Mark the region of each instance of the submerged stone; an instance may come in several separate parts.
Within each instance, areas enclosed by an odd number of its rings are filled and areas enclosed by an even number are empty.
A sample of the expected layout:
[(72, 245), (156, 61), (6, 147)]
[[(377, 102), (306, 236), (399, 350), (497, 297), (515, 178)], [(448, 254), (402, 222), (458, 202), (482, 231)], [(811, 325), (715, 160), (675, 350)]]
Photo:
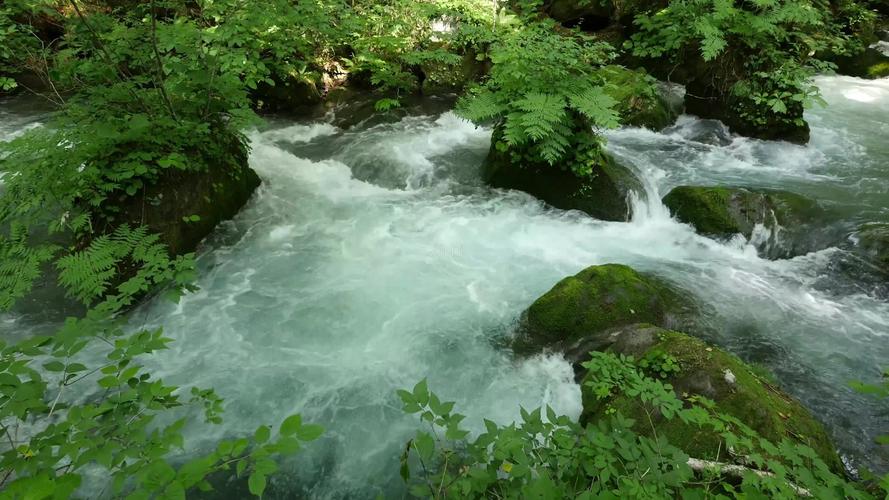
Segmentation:
[(865, 257), (871, 261), (885, 274), (889, 277), (889, 223), (871, 223), (861, 227), (856, 235), (857, 243), (857, 247)]
[(608, 264), (588, 268), (573, 276), (565, 278), (537, 300), (523, 313), (518, 335), (513, 346), (519, 352), (531, 352), (549, 348), (561, 350), (581, 339), (615, 327), (643, 322), (672, 327), (683, 324), (693, 308), (688, 300), (682, 297), (668, 285), (656, 278), (639, 273), (626, 265)]
[[(832, 226), (824, 224), (826, 213), (815, 201), (792, 192), (769, 190), (751, 190), (743, 188), (686, 186), (682, 186), (672, 189), (662, 200), (678, 220), (692, 225), (699, 234), (719, 239), (727, 239), (739, 234), (750, 240), (756, 235), (760, 241), (754, 241), (764, 255), (773, 258), (789, 257), (803, 254), (819, 249), (835, 239)], [(754, 235), (759, 227), (764, 233)]]
[[(595, 335), (600, 349), (641, 359), (670, 359), (679, 369), (664, 375), (647, 373), (671, 385), (677, 396), (688, 403), (692, 396), (703, 396), (715, 402), (717, 411), (734, 417), (774, 444), (786, 439), (810, 446), (833, 471), (841, 472), (843, 467), (832, 441), (824, 428), (801, 403), (783, 392), (771, 382), (736, 357), (689, 335), (644, 324), (636, 324), (618, 328)], [(651, 436), (652, 429), (694, 458), (718, 461), (730, 460), (728, 446), (719, 434), (712, 429), (684, 423), (678, 418), (668, 419), (639, 400), (619, 393), (600, 399), (582, 383), (583, 412), (581, 423), (593, 422), (615, 410), (636, 421), (635, 431)], [(590, 378), (584, 373), (584, 383)]]
[[(551, 165), (541, 162), (528, 161), (515, 152), (502, 151), (496, 146), (502, 134), (499, 130), (495, 130), (490, 151), (484, 165), (483, 177), (485, 181), (494, 187), (524, 191), (557, 208), (579, 210), (601, 220), (618, 221), (628, 221), (632, 214), (630, 199), (633, 192), (642, 195), (644, 190), (640, 182), (630, 170), (616, 162), (614, 158), (606, 153), (598, 155), (599, 161), (589, 165), (590, 175), (577, 175), (569, 159), (565, 164)], [(577, 157), (581, 156), (583, 152), (578, 152)]]

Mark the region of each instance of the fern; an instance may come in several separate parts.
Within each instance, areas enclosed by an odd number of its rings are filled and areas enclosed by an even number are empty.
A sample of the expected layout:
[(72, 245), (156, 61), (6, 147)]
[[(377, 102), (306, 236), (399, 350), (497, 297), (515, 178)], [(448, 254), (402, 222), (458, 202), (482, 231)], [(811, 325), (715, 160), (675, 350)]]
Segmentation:
[[(127, 225), (121, 225), (113, 233), (93, 239), (87, 248), (58, 259), (56, 266), (59, 271), (59, 282), (66, 290), (68, 295), (86, 304), (90, 304), (102, 297), (114, 301), (116, 305), (127, 305), (138, 295), (149, 290), (153, 287), (176, 279), (175, 268), (184, 266), (182, 262), (190, 256), (172, 261), (169, 256), (165, 245), (159, 243), (159, 235), (148, 232), (148, 228), (144, 226), (131, 228)], [(109, 296), (111, 284), (122, 276), (131, 276), (117, 286), (117, 295)]]
[(519, 117), (521, 124), (524, 128), (526, 135), (535, 141), (541, 141), (554, 134), (556, 125), (567, 118), (565, 99), (561, 96), (533, 92), (526, 94), (524, 98), (515, 102), (514, 106), (523, 112)]
[(494, 121), (500, 132), (503, 150), (514, 150), (531, 161), (540, 161), (553, 165), (567, 158), (581, 136), (591, 134), (593, 128), (610, 128), (618, 125), (618, 116), (614, 108), (616, 101), (595, 84), (602, 79), (595, 71), (611, 57), (611, 47), (575, 31), (568, 36), (562, 34), (551, 21), (537, 21), (506, 33), (490, 48), (489, 53), (494, 65), (486, 82), (460, 101), (457, 111), (461, 116), (478, 124)]
[(12, 224), (9, 237), (0, 237), (0, 310), (8, 310), (19, 299), (25, 296), (33, 287), (35, 281), (40, 277), (42, 265), (52, 259), (57, 251), (57, 247), (53, 245), (37, 245), (31, 246), (28, 240), (28, 231), (22, 224)]
[(608, 95), (602, 87), (593, 86), (576, 93), (567, 96), (572, 107), (595, 123), (606, 128), (612, 128), (619, 126), (619, 116), (615, 108), (618, 103), (615, 99)]
[(465, 118), (476, 123), (482, 123), (497, 117), (504, 111), (504, 108), (498, 100), (496, 94), (487, 89), (482, 90), (468, 95), (461, 98), (457, 105), (458, 113)]

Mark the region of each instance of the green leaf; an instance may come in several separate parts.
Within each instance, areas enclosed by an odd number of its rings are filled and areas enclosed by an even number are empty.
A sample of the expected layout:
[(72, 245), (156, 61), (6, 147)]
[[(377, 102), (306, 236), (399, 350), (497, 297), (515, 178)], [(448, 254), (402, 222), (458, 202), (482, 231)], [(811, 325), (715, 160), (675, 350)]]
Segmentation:
[(254, 473), (249, 476), (248, 483), (248, 488), (250, 493), (260, 498), (265, 490), (267, 484), (265, 475), (260, 473)]
[(413, 389), (412, 393), (415, 400), (421, 407), (427, 405), (429, 401), (429, 393), (426, 378), (417, 383)]
[(318, 438), (323, 434), (324, 430), (323, 426), (312, 424), (303, 425), (298, 431), (296, 436), (303, 441), (312, 441)]
[(43, 366), (47, 371), (54, 372), (60, 372), (65, 370), (65, 365), (58, 361), (52, 361), (44, 364)]
[(261, 444), (267, 442), (270, 437), (270, 429), (267, 425), (263, 425), (258, 427), (254, 434), (254, 440), (257, 444)]
[(428, 461), (433, 455), (435, 448), (435, 443), (432, 436), (423, 432), (419, 432), (413, 443), (421, 459)]
[(280, 430), (281, 435), (286, 436), (291, 436), (297, 433), (300, 429), (302, 425), (301, 415), (296, 414), (288, 417), (283, 421), (281, 425)]

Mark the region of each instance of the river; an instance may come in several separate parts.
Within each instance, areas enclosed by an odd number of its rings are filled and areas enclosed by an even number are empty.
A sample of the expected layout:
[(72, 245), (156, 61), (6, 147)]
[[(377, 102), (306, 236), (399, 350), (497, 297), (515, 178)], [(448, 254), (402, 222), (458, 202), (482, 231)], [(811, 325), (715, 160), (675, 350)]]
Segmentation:
[[(162, 325), (175, 342), (148, 364), (170, 384), (213, 386), (227, 402), (224, 425), (187, 431), (190, 450), (209, 447), (220, 438), (250, 433), (261, 423), (276, 423), (295, 411), (328, 431), (284, 466), (289, 471), (272, 479), (272, 497), (364, 498), (399, 492), (398, 454), (417, 427), (416, 417), (403, 415), (395, 392), (427, 377), (432, 390), (457, 404), (470, 426), (480, 429), (482, 417), (505, 423), (518, 418), (520, 409), (549, 404), (562, 414), (579, 415), (580, 393), (568, 364), (557, 355), (515, 360), (502, 346), (521, 311), (559, 280), (590, 265), (617, 262), (658, 275), (683, 288), (705, 306), (711, 341), (774, 372), (783, 388), (803, 401), (829, 428), (850, 465), (889, 469), (889, 454), (873, 445), (874, 436), (889, 429), (889, 403), (858, 395), (846, 386), (849, 379), (875, 380), (889, 360), (889, 296), (886, 286), (847, 252), (848, 242), (833, 242), (816, 252), (789, 260), (764, 260), (747, 241), (721, 243), (696, 235), (691, 228), (672, 219), (659, 199), (674, 186), (685, 184), (781, 188), (812, 196), (835, 213), (836, 233), (851, 234), (860, 222), (889, 220), (889, 80), (868, 81), (845, 77), (819, 77), (817, 82), (829, 106), (807, 112), (813, 136), (807, 147), (730, 136), (719, 123), (685, 116), (662, 133), (630, 128), (608, 132), (609, 149), (643, 179), (649, 196), (635, 200), (635, 216), (630, 223), (601, 222), (576, 212), (557, 211), (522, 193), (486, 188), (478, 172), (489, 146), (490, 130), (474, 127), (451, 113), (411, 116), (395, 123), (361, 126), (343, 132), (324, 119), (302, 122), (275, 120), (252, 136), (251, 162), (264, 184), (236, 219), (220, 226), (199, 255), (200, 290), (176, 304), (155, 302), (133, 313), (133, 325)], [(0, 134), (10, 134), (35, 125), (32, 119), (6, 107)], [(31, 315), (7, 316), (5, 330), (28, 327)]]

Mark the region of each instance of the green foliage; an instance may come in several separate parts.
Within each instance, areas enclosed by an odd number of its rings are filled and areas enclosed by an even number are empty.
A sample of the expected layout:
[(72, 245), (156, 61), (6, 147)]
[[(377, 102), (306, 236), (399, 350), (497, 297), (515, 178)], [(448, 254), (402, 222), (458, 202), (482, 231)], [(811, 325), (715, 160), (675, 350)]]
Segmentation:
[(194, 488), (209, 490), (208, 476), (223, 471), (249, 477), (250, 491), (261, 497), (267, 476), (278, 470), (273, 458), (297, 452), (302, 443), (316, 439), (322, 431), (318, 426), (303, 424), (297, 414), (286, 419), (274, 440), (263, 425), (253, 438), (219, 442), (215, 451), (182, 463), (165, 458), (183, 448), (184, 417), (167, 424), (160, 417), (186, 405), (202, 407), (207, 422), (221, 423), (221, 401), (213, 391), (192, 387), (190, 401), (181, 397), (182, 390), (153, 377), (139, 363), (140, 358), (167, 348), (172, 339), (164, 337), (160, 329), (128, 332), (122, 323), (94, 310), (85, 319), (69, 319), (53, 336), (32, 338), (12, 346), (0, 342), (0, 418), (4, 440), (11, 444), (0, 455), (1, 498), (68, 498), (83, 481), (85, 472), (103, 471), (114, 496), (126, 495), (130, 498), (184, 498), (186, 491)]
[(476, 123), (494, 122), (503, 132), (496, 145), (502, 150), (521, 151), (533, 160), (555, 164), (577, 148), (578, 144), (591, 136), (591, 129), (618, 126), (618, 116), (613, 107), (618, 103), (605, 91), (603, 78), (594, 71), (612, 57), (611, 47), (578, 32), (562, 34), (552, 21), (542, 21), (507, 29), (488, 51), (494, 67), (484, 84), (474, 89), (459, 102), (458, 111), (462, 116)]
[[(349, 40), (353, 53), (344, 60), (345, 66), (356, 78), (364, 77), (375, 87), (398, 95), (404, 91), (422, 90), (422, 86), (459, 86), (463, 58), (481, 53), (494, 36), (494, 19), (490, 1), (484, 0), (395, 0), (387, 2), (355, 2), (347, 21), (353, 32)], [(381, 105), (381, 109), (390, 109), (392, 105)]]
[(398, 391), (407, 413), (419, 413), (428, 430), (422, 430), (406, 445), (400, 470), (413, 496), (439, 498), (533, 498), (550, 499), (573, 498), (797, 498), (802, 495), (818, 498), (871, 498), (868, 493), (832, 473), (811, 448), (786, 441), (773, 445), (732, 417), (720, 413), (714, 403), (702, 398), (692, 398), (693, 405), (683, 405), (670, 386), (642, 374), (632, 359), (604, 353), (591, 353), (592, 359), (584, 365), (592, 375), (587, 380), (602, 397), (617, 392), (642, 400), (650, 412), (715, 430), (726, 443), (727, 462), (710, 462), (693, 459), (654, 430), (651, 438), (634, 433), (633, 421), (616, 412), (584, 427), (548, 408), (528, 412), (521, 408), (522, 421), (505, 426), (485, 420), (485, 430), (472, 440), (461, 426), (462, 416), (453, 412), (454, 402), (444, 403), (421, 382), (413, 391)]
[[(0, 171), (5, 179), (0, 208), (0, 308), (9, 309), (29, 291), (47, 269), (53, 267), (65, 292), (91, 308), (82, 319), (69, 318), (53, 335), (32, 337), (16, 344), (0, 343), (0, 420), (6, 444), (0, 450), (0, 498), (68, 498), (86, 482), (87, 476), (107, 479), (107, 494), (135, 498), (184, 498), (187, 491), (212, 489), (208, 476), (221, 473), (245, 478), (250, 492), (260, 497), (277, 467), (275, 457), (294, 453), (323, 432), (319, 426), (303, 423), (298, 414), (287, 418), (275, 434), (262, 425), (252, 437), (220, 442), (214, 452), (183, 461), (183, 428), (195, 410), (202, 411), (208, 424), (221, 424), (223, 403), (212, 389), (167, 385), (144, 369), (139, 360), (166, 348), (170, 341), (159, 329), (134, 331), (126, 325), (125, 313), (140, 297), (165, 288), (176, 298), (190, 288), (195, 275), (193, 255), (171, 256), (162, 240), (128, 211), (133, 199), (143, 196), (140, 205), (164, 203), (162, 199), (143, 199), (146, 188), (186, 172), (233, 171), (246, 161), (247, 146), (242, 130), (254, 121), (250, 90), (300, 72), (302, 61), (316, 56), (320, 42), (304, 37), (321, 24), (323, 5), (271, 1), (264, 10), (240, 1), (63, 2), (15, 0), (0, 6), (0, 74), (26, 70), (32, 56), (16, 41), (20, 35), (40, 40), (25, 13), (56, 16), (65, 33), (50, 52), (39, 52), (52, 100), (61, 106), (47, 125), (0, 146)], [(307, 11), (314, 12), (315, 26), (301, 26)], [(187, 223), (201, 220), (192, 214)]]
[(818, 90), (808, 80), (814, 72), (825, 68), (825, 64), (810, 57), (817, 52), (824, 50), (836, 39), (818, 35), (827, 31), (825, 17), (809, 0), (761, 0), (745, 3), (728, 0), (677, 0), (658, 12), (640, 14), (634, 19), (639, 29), (629, 44), (636, 56), (651, 58), (669, 58), (676, 63), (697, 67), (696, 56), (710, 63), (713, 81), (721, 94), (730, 97), (732, 104), (743, 119), (755, 126), (764, 126), (774, 122), (802, 124), (802, 108), (818, 100)]
[(665, 379), (680, 372), (681, 368), (679, 363), (675, 356), (673, 356), (661, 350), (654, 349), (649, 351), (641, 358), (637, 361), (636, 365), (646, 373)]
[[(159, 235), (149, 233), (145, 225), (134, 229), (125, 224), (117, 227), (113, 233), (94, 238), (85, 249), (62, 257), (55, 263), (59, 273), (59, 283), (75, 298), (88, 305), (101, 298), (106, 299), (101, 308), (122, 309), (130, 306), (135, 298), (162, 286), (171, 285), (175, 291), (188, 288), (195, 276), (192, 255), (186, 255), (171, 259), (164, 244), (159, 242)], [(126, 279), (118, 284), (114, 295), (108, 294), (110, 285), (115, 281), (119, 281), (122, 274), (126, 274)], [(136, 269), (135, 273), (124, 273), (127, 267)]]

